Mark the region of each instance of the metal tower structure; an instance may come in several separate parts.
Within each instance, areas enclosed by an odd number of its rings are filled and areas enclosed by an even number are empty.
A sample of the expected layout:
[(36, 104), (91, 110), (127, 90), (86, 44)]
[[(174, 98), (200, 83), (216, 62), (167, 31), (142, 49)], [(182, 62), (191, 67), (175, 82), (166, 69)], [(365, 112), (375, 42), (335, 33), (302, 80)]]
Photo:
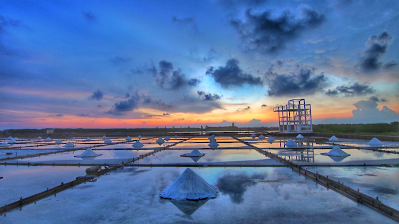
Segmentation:
[(311, 105), (305, 103), (305, 99), (290, 99), (287, 105), (273, 107), (273, 111), (278, 113), (279, 121), (279, 132), (288, 133), (298, 133), (313, 132), (312, 123), (311, 109)]

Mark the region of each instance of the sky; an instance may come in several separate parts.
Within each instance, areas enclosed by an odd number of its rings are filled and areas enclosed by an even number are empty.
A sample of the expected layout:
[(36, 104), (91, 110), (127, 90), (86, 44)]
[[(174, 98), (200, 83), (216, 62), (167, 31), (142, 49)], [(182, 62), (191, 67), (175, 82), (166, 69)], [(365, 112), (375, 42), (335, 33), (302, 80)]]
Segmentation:
[(273, 107), (286, 104), (291, 99), (304, 98), (312, 107), (313, 123), (370, 123), (399, 121), (399, 1), (391, 0), (274, 1), (270, 0), (156, 1), (141, 0), (121, 1), (44, 1), (2, 0), (0, 4), (0, 129), (13, 128), (65, 127), (100, 128), (178, 127), (218, 126), (235, 124), (242, 127), (263, 126), (277, 126), (277, 113), (273, 112)]

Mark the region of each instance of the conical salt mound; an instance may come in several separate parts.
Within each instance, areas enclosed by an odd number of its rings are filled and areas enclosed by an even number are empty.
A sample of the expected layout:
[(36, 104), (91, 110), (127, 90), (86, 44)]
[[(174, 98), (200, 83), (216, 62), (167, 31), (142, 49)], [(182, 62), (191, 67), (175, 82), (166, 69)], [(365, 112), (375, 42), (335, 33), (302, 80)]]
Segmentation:
[(49, 142), (53, 140), (49, 137), (48, 137), (44, 140), (47, 142)]
[(320, 153), (323, 155), (338, 157), (344, 157), (349, 156), (351, 155), (347, 153), (340, 149), (340, 147), (336, 146), (334, 148), (327, 153)]
[(87, 136), (86, 141), (90, 141), (92, 140), (88, 137)]
[(3, 142), (0, 146), (1, 148), (5, 148), (10, 146), (5, 142)]
[(253, 133), (251, 136), (253, 139), (257, 136)]
[(303, 139), (304, 137), (300, 134), (299, 134), (295, 137), (298, 139)]
[(340, 140), (335, 136), (334, 135), (328, 140), (332, 142)]
[(180, 156), (187, 157), (201, 157), (205, 155), (205, 154), (198, 151), (198, 149), (194, 149), (191, 153), (187, 153)]
[(202, 178), (189, 168), (187, 168), (179, 177), (160, 194), (161, 198), (177, 200), (199, 200), (211, 198), (216, 198), (218, 194), (218, 190), (216, 187), (209, 184)]
[(74, 146), (75, 145), (71, 142), (69, 142), (63, 146), (66, 148), (73, 148)]
[(108, 138), (104, 135), (102, 138), (103, 139), (104, 139)]
[(220, 145), (216, 142), (216, 139), (211, 139), (210, 144), (207, 145), (211, 148), (216, 148)]
[(40, 136), (36, 139), (41, 140), (43, 138)]
[(112, 143), (112, 139), (111, 141), (108, 137), (104, 142), (106, 144), (111, 144)]
[(9, 140), (13, 138), (11, 137), (10, 135), (7, 139)]
[(173, 137), (176, 139), (179, 137), (176, 135)]
[(168, 136), (164, 138), (164, 140), (169, 141), (170, 139)]
[(163, 137), (158, 137), (160, 138), (156, 140), (156, 143), (160, 145), (162, 145), (165, 141), (161, 138)]
[(131, 141), (132, 140), (130, 136), (126, 137), (127, 142), (128, 141)]
[(272, 137), (270, 137), (266, 140), (270, 143), (272, 143), (276, 140)]
[(374, 138), (368, 143), (371, 147), (372, 146), (378, 147), (383, 145), (383, 144), (379, 139), (375, 138)]
[(13, 139), (11, 139), (6, 143), (11, 144), (12, 144), (16, 143), (15, 139), (11, 138)]
[(291, 139), (290, 139), (284, 144), (288, 147), (295, 147), (298, 145)]
[(61, 144), (63, 142), (59, 139), (54, 143), (57, 144)]
[(207, 138), (210, 140), (211, 140), (215, 138), (215, 135), (212, 134), (212, 135)]
[(142, 138), (140, 134), (138, 137), (139, 140)]
[(95, 153), (92, 149), (88, 148), (88, 149), (84, 151), (81, 155), (73, 156), (76, 157), (82, 158), (89, 157), (95, 157), (103, 155), (104, 154), (99, 154)]
[(265, 138), (265, 136), (261, 134), (258, 138), (262, 140), (266, 139)]
[(17, 137), (15, 137), (14, 140), (18, 141), (20, 139)]
[(139, 140), (137, 141), (132, 145), (134, 147), (132, 148), (139, 149), (141, 148), (145, 145), (143, 144), (142, 144)]

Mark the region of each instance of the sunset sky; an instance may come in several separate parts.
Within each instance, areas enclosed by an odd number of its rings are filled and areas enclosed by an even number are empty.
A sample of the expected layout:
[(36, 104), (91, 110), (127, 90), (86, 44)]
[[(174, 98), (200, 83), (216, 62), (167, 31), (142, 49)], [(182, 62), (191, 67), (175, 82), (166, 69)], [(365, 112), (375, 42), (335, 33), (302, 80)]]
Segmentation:
[(124, 128), (209, 125), (213, 126), (228, 125), (235, 121), (239, 126), (277, 126), (277, 114), (273, 112), (273, 106), (285, 104), (291, 98), (303, 98), (312, 105), (314, 123), (366, 123), (399, 121), (399, 0), (274, 1), (270, 0), (160, 1), (46, 1), (1, 0), (0, 5), (0, 128), (51, 127), (70, 127), (97, 128), (120, 127)]

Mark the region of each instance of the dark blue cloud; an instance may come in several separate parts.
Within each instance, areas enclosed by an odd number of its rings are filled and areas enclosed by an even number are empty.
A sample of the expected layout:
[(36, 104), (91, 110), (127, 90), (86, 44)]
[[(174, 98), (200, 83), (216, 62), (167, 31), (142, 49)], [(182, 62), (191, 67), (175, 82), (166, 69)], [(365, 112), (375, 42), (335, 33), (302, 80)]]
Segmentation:
[(157, 70), (154, 65), (153, 67), (149, 69), (153, 74), (153, 75), (156, 79), (157, 85), (164, 89), (171, 90), (177, 90), (184, 87), (189, 86), (197, 86), (200, 82), (201, 81), (195, 78), (187, 79), (185, 74), (182, 73), (181, 69), (176, 70), (174, 71), (173, 63), (169, 62), (165, 60), (163, 60), (159, 62), (159, 73)]
[(214, 94), (203, 92), (205, 91), (197, 91), (197, 93), (201, 98), (202, 99), (205, 101), (213, 101), (221, 99), (221, 96), (217, 95), (219, 94)]
[(375, 92), (374, 88), (370, 86), (366, 83), (361, 84), (357, 82), (356, 83), (348, 85), (345, 85), (339, 86), (332, 90), (330, 88), (325, 94), (328, 96), (336, 96), (340, 94), (341, 94), (348, 97), (356, 96), (360, 96), (374, 93)]
[(95, 22), (97, 20), (95, 16), (92, 12), (82, 12), (83, 15), (85, 19), (89, 22)]
[(362, 57), (360, 58), (358, 63), (356, 66), (361, 74), (370, 74), (378, 71), (383, 67), (388, 69), (393, 67), (397, 65), (397, 62), (394, 61), (388, 62), (385, 66), (381, 60), (384, 55), (387, 52), (388, 46), (392, 43), (393, 37), (385, 31), (378, 35), (374, 35), (370, 37), (366, 44), (367, 48), (363, 53)]
[(244, 50), (249, 51), (256, 51), (263, 54), (272, 54), (277, 53), (286, 48), (286, 43), (297, 38), (307, 30), (316, 28), (325, 21), (325, 16), (315, 10), (310, 8), (302, 7), (299, 14), (302, 16), (298, 16), (294, 13), (289, 11), (284, 11), (280, 16), (276, 18), (272, 16), (272, 11), (266, 11), (260, 14), (253, 14), (249, 8), (245, 13), (245, 22), (239, 19), (231, 20), (231, 24), (239, 35), (242, 41)]
[(370, 101), (377, 102), (386, 102), (388, 101), (384, 98), (382, 98), (380, 99), (379, 97), (375, 96), (370, 96), (369, 99)]
[(267, 94), (270, 96), (287, 96), (310, 95), (323, 90), (327, 80), (323, 73), (315, 75), (313, 69), (303, 68), (299, 68), (295, 73), (287, 74), (278, 74), (273, 72), (271, 67), (265, 75), (265, 79), (268, 80), (268, 86), (269, 88)]
[(125, 112), (132, 111), (140, 106), (139, 105), (140, 96), (137, 94), (133, 95), (132, 94), (131, 98), (125, 101), (121, 101), (114, 104), (113, 108), (107, 112), (108, 114), (117, 115), (121, 115), (125, 113)]
[(254, 85), (259, 85), (259, 86), (263, 85), (263, 81), (259, 77), (255, 77), (250, 74), (244, 73), (239, 66), (239, 62), (238, 60), (233, 58), (234, 59), (229, 59), (224, 67), (222, 66), (216, 69), (213, 67), (209, 67), (206, 72), (206, 74), (211, 76), (214, 78), (215, 82), (220, 83), (223, 88), (236, 87), (240, 87), (246, 84), (256, 86)]
[(77, 114), (77, 116), (82, 117), (89, 117), (89, 113), (84, 114), (86, 113), (79, 113), (81, 114)]
[(99, 100), (103, 99), (104, 93), (99, 89), (98, 89), (88, 98), (91, 100)]
[(60, 117), (65, 116), (63, 114), (59, 113), (60, 114), (54, 114), (48, 116)]

